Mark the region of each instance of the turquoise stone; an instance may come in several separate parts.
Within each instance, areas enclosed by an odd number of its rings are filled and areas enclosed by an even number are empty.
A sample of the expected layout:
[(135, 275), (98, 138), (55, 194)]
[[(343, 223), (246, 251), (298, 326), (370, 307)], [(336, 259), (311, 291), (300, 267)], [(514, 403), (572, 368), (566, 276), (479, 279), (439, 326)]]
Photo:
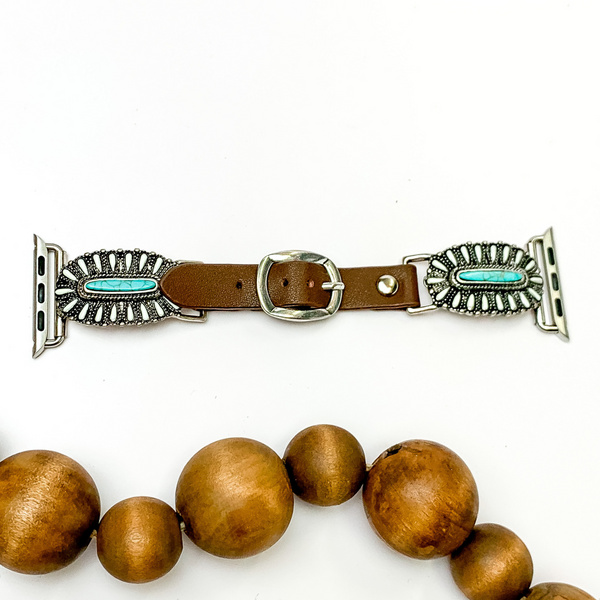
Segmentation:
[(522, 281), (524, 275), (516, 271), (500, 269), (480, 269), (478, 270), (467, 270), (463, 271), (458, 274), (458, 279), (463, 282), (488, 283), (513, 283)]
[(152, 279), (141, 279), (112, 278), (108, 279), (99, 279), (87, 282), (84, 287), (87, 292), (122, 294), (140, 293), (154, 291), (157, 287), (157, 282)]

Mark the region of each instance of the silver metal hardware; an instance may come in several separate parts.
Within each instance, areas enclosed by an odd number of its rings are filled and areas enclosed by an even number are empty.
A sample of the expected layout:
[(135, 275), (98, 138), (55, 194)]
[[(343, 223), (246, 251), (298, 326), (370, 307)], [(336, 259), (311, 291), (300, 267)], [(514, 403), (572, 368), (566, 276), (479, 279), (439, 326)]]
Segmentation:
[(386, 297), (390, 297), (396, 294), (398, 290), (399, 286), (397, 279), (391, 275), (382, 275), (378, 280), (376, 285), (378, 291), (381, 295)]
[(328, 291), (332, 291), (336, 290), (338, 291), (342, 291), (345, 289), (345, 285), (343, 282), (339, 281), (333, 282), (334, 281), (330, 281), (328, 282), (324, 282), (322, 285), (322, 289)]
[[(428, 304), (430, 305), (426, 305), (414, 308), (410, 307), (405, 310), (409, 315), (414, 316), (438, 310), (439, 307), (433, 304)], [(430, 254), (417, 254), (413, 255), (410, 255), (403, 258), (403, 264), (412, 264), (420, 262), (426, 262), (430, 260), (431, 256)]]
[[(59, 346), (67, 336), (65, 321), (57, 316), (54, 307), (54, 279), (50, 277), (51, 267), (55, 274), (61, 271), (67, 259), (66, 253), (58, 246), (54, 244), (47, 244), (38, 236), (34, 234), (33, 293), (33, 358), (40, 356), (45, 349)], [(53, 265), (49, 262), (52, 258)]]
[(551, 319), (547, 320), (546, 307), (543, 301), (535, 311), (535, 323), (544, 332), (557, 334), (561, 340), (568, 341), (569, 337), (567, 326), (562, 290), (556, 255), (556, 247), (554, 241), (552, 228), (548, 228), (544, 235), (532, 237), (528, 244), (529, 253), (535, 257), (541, 255), (544, 269), (546, 288), (548, 292), (547, 298), (549, 311)]
[[(411, 315), (417, 315), (443, 308), (463, 314), (477, 316), (509, 316), (530, 310), (535, 311), (537, 325), (542, 331), (556, 333), (563, 339), (568, 339), (568, 335), (552, 230), (550, 228), (544, 235), (532, 238), (528, 244), (528, 252), (521, 248), (501, 242), (466, 243), (454, 246), (434, 255), (422, 254), (408, 256), (403, 259), (403, 264), (427, 262), (428, 266), (424, 283), (432, 300), (430, 304), (406, 310)], [(544, 273), (540, 272), (537, 260), (538, 255), (542, 256)], [(543, 290), (547, 291), (548, 309), (543, 305)], [(546, 318), (549, 311), (550, 319)]]
[(197, 323), (206, 323), (208, 315), (208, 311), (204, 310), (199, 310), (195, 312), (198, 314), (187, 314), (181, 313), (172, 315), (174, 318), (183, 321)]
[[(540, 303), (543, 291), (543, 281), (535, 260), (521, 248), (501, 242), (493, 243), (484, 242), (478, 243), (466, 242), (429, 257), (427, 273), (424, 282), (432, 299), (432, 304), (415, 310), (422, 312), (436, 308), (443, 308), (463, 314), (479, 316), (514, 315), (537, 307)], [(427, 259), (423, 256), (407, 258), (405, 262)]]
[(206, 322), (207, 311), (199, 311), (195, 314), (183, 313), (181, 308), (165, 297), (160, 290), (159, 281), (168, 270), (180, 262), (171, 260), (155, 253), (141, 250), (102, 250), (82, 255), (67, 263), (67, 255), (59, 246), (45, 243), (39, 236), (34, 235), (34, 248), (33, 358), (38, 358), (46, 348), (58, 347), (66, 337), (67, 318), (91, 326), (121, 326), (142, 325), (163, 320), (170, 317), (189, 322)]
[[(321, 255), (312, 252), (296, 250), (273, 253), (263, 258), (259, 265), (257, 275), (257, 288), (260, 305), (263, 311), (270, 316), (278, 319), (304, 322), (322, 320), (330, 317), (337, 312), (341, 304), (344, 287), (339, 271), (331, 260)], [(282, 307), (276, 307), (271, 300), (268, 290), (268, 275), (272, 266), (277, 263), (285, 263), (295, 261), (307, 262), (319, 264), (324, 267), (330, 277), (330, 281), (323, 283), (322, 288), (331, 292), (331, 298), (327, 307), (314, 309), (290, 309)]]

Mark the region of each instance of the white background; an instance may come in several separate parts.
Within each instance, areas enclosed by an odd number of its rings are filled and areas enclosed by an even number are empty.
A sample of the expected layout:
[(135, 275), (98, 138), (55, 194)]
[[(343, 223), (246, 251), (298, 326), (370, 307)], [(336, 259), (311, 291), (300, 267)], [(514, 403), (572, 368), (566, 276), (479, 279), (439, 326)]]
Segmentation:
[[(517, 531), (534, 555), (535, 582), (559, 580), (599, 594), (600, 480), (598, 365), (598, 227), (600, 188), (600, 8), (595, 1), (316, 2), (125, 2), (3, 2), (0, 11), (0, 181), (3, 263), (1, 306), (3, 337), (0, 457), (36, 447), (61, 451), (84, 465), (99, 486), (104, 511), (124, 497), (150, 494), (173, 504), (176, 481), (185, 462), (206, 443), (229, 436), (255, 437), (282, 454), (288, 441), (307, 425), (325, 422), (345, 427), (360, 440), (370, 461), (392, 444), (415, 437), (436, 440), (457, 451), (472, 469), (481, 491), (480, 522), (497, 522)], [(254, 263), (270, 252), (297, 247), (323, 253), (342, 267), (398, 263), (406, 253), (436, 252), (466, 240), (499, 240), (521, 244), (553, 224), (572, 339), (568, 345), (533, 328), (531, 315), (496, 320), (472, 319), (440, 312), (414, 319), (401, 312), (340, 313), (329, 321), (301, 326), (279, 322), (257, 312), (212, 313), (204, 326), (172, 321), (139, 329), (107, 330), (71, 325), (66, 344), (34, 361), (30, 358), (32, 232), (64, 247), (71, 257), (102, 248), (144, 248), (174, 259)], [(96, 558), (95, 542), (70, 568), (45, 576), (23, 576), (0, 568), (0, 597), (14, 599), (278, 599), (383, 598), (459, 600), (462, 596), (451, 579), (446, 560), (415, 562), (390, 551), (369, 528), (359, 496), (339, 508), (320, 509), (298, 501), (289, 531), (271, 550), (248, 560), (230, 561), (206, 555), (186, 540), (182, 558), (171, 574), (152, 584), (134, 587), (110, 578)]]

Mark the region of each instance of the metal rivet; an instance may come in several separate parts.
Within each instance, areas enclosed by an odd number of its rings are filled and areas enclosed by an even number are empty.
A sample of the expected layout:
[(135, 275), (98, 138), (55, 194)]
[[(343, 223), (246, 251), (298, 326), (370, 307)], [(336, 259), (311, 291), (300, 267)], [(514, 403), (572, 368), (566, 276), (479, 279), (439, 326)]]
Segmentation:
[(394, 276), (388, 275), (382, 275), (377, 282), (377, 289), (380, 294), (387, 297), (393, 296), (398, 290), (399, 286), (398, 282)]

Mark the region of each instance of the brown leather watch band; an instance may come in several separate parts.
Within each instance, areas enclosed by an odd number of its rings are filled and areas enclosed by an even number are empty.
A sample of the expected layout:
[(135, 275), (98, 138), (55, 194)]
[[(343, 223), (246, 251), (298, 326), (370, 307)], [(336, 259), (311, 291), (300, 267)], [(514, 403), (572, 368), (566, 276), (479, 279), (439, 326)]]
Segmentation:
[[(166, 272), (160, 282), (161, 290), (170, 301), (183, 308), (203, 310), (261, 309), (257, 289), (257, 265), (210, 264), (188, 262), (176, 265)], [(418, 291), (416, 270), (413, 265), (396, 265), (392, 266), (345, 268), (339, 269), (344, 288), (340, 309), (403, 309), (420, 306)], [(274, 305), (289, 308), (324, 308), (330, 302), (331, 292), (323, 289), (322, 284), (331, 280), (322, 265), (309, 262), (297, 261), (273, 264), (268, 275), (268, 288), (270, 297)], [(388, 275), (397, 281), (397, 290), (391, 295), (383, 295), (378, 289), (379, 278)]]
[[(277, 319), (306, 322), (328, 319), (339, 310), (384, 309), (405, 309), (411, 316), (441, 309), (467, 315), (513, 315), (530, 310), (535, 311), (535, 323), (544, 332), (558, 334), (561, 339), (569, 340), (552, 229), (542, 235), (531, 238), (526, 249), (500, 242), (470, 242), (453, 246), (435, 254), (415, 254), (403, 257), (402, 265), (349, 268), (340, 269), (327, 257), (311, 251), (289, 250), (268, 254), (256, 265), (214, 264), (174, 261), (154, 252), (118, 249), (89, 252), (68, 262), (65, 250), (55, 244), (48, 244), (35, 235), (34, 266), (33, 356), (37, 357), (47, 348), (57, 347), (65, 340), (67, 320), (100, 327), (142, 325), (172, 318), (199, 323), (206, 321), (208, 310), (262, 309), (265, 314)], [(427, 263), (425, 281), (430, 303), (420, 304), (415, 263)], [(541, 298), (544, 292), (548, 298), (547, 307)]]

